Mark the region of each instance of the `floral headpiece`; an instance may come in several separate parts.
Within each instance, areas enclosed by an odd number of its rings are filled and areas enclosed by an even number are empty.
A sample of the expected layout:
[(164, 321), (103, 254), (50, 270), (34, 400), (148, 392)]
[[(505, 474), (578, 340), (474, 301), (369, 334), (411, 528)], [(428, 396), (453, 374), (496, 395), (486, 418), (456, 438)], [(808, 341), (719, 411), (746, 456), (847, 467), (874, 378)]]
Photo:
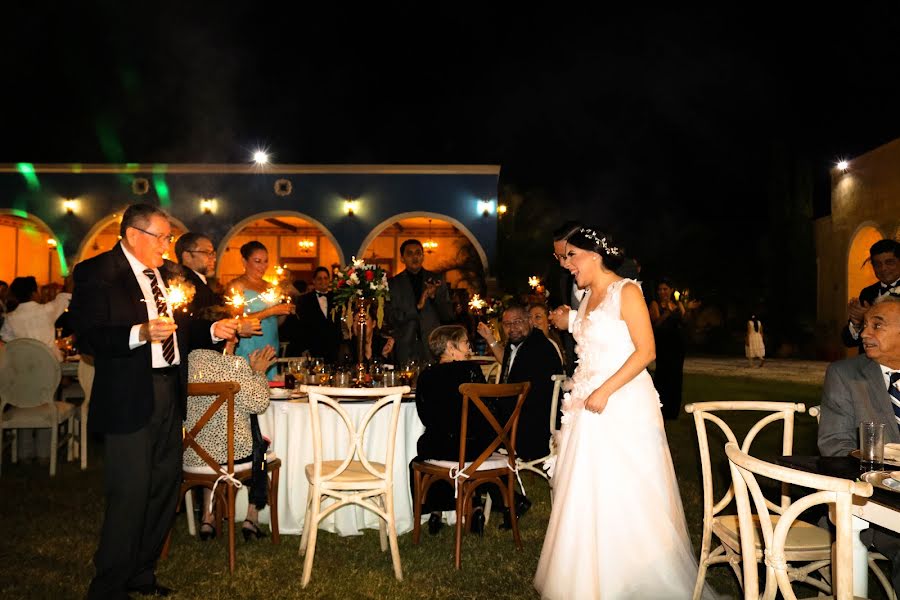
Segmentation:
[(617, 256), (621, 254), (622, 250), (618, 247), (609, 245), (606, 236), (600, 236), (595, 230), (587, 228), (580, 228), (579, 232), (599, 246), (603, 248), (606, 253), (610, 255)]

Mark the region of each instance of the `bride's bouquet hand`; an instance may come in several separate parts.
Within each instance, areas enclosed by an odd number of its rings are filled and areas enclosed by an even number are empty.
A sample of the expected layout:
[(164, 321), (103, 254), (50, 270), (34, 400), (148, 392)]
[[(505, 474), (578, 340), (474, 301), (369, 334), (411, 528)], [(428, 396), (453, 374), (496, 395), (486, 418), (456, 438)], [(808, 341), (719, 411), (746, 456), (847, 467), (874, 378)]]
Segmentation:
[(602, 390), (602, 388), (599, 388), (590, 394), (585, 402), (585, 410), (595, 413), (602, 413), (608, 402), (609, 398), (609, 394)]

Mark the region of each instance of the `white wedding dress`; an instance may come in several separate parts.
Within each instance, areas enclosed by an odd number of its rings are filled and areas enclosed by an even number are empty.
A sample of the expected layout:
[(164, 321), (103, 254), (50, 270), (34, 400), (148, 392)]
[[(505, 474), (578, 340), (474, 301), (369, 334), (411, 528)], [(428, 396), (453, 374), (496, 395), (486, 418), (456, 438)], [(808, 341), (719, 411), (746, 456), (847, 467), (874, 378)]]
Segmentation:
[(534, 583), (542, 598), (563, 600), (614, 599), (691, 599), (698, 569), (690, 541), (659, 405), (659, 396), (646, 369), (610, 396), (606, 408), (599, 414), (583, 410), (586, 397), (619, 369), (635, 349), (620, 310), (622, 287), (637, 283), (624, 278), (611, 284), (602, 303), (589, 314), (585, 314), (589, 296), (582, 301), (573, 331), (577, 343), (578, 365), (573, 377), (574, 388), (564, 396), (558, 454), (552, 478), (553, 507)]

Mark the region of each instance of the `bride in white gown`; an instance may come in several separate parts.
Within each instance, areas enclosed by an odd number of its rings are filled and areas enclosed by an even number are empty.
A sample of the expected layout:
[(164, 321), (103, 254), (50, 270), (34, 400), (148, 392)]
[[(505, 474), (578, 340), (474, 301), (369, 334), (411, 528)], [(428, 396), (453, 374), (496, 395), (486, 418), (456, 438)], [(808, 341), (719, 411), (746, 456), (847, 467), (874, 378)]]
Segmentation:
[(589, 289), (581, 303), (573, 330), (579, 358), (571, 392), (564, 395), (558, 454), (552, 479), (555, 499), (534, 583), (544, 599), (686, 599), (692, 596), (697, 570), (660, 411), (659, 397), (645, 368), (656, 356), (652, 328), (643, 294), (635, 281), (618, 277), (614, 272), (625, 256), (609, 237), (592, 229), (582, 229), (567, 240), (566, 264), (580, 287)]

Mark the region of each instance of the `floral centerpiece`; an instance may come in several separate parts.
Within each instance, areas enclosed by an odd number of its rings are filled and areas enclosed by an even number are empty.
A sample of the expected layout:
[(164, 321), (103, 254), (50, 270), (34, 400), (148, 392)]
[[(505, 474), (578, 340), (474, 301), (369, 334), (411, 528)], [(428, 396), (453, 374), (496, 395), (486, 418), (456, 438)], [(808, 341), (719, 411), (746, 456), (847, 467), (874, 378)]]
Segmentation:
[(334, 299), (333, 319), (337, 310), (345, 311), (345, 315), (353, 314), (355, 307), (358, 312), (362, 306), (368, 307), (373, 301), (377, 304), (376, 317), (378, 327), (382, 327), (385, 301), (390, 299), (389, 290), (386, 271), (377, 265), (366, 264), (363, 260), (354, 257), (350, 265), (341, 269), (337, 269), (331, 284)]

